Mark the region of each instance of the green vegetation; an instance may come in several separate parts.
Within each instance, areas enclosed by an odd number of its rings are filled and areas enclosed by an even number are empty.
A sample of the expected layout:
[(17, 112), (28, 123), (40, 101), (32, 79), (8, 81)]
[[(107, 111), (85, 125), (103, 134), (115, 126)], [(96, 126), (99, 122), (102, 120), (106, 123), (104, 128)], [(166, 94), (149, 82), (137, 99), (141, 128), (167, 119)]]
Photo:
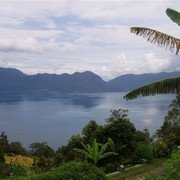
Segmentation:
[[(82, 135), (73, 135), (69, 140), (67, 145), (62, 147), (55, 151), (45, 142), (39, 143), (32, 143), (30, 146), (29, 151), (22, 147), (21, 143), (9, 143), (8, 138), (3, 132), (0, 136), (1, 150), (1, 161), (0, 170), (1, 178), (7, 178), (11, 176), (16, 177), (18, 179), (60, 179), (61, 177), (64, 179), (69, 178), (82, 177), (85, 179), (90, 179), (94, 178), (104, 179), (104, 172), (109, 173), (117, 171), (121, 164), (127, 168), (139, 164), (143, 164), (141, 167), (133, 168), (113, 176), (112, 178), (117, 177), (119, 178), (124, 177), (139, 176), (148, 177), (148, 175), (156, 178), (157, 174), (161, 172), (162, 177), (168, 176), (170, 177), (175, 168), (178, 164), (180, 159), (179, 154), (173, 155), (169, 163), (167, 162), (165, 166), (159, 165), (171, 157), (171, 153), (175, 151), (180, 144), (179, 138), (180, 116), (179, 95), (172, 101), (168, 112), (164, 119), (163, 125), (155, 133), (154, 138), (150, 137), (150, 134), (147, 128), (142, 131), (137, 130), (127, 117), (127, 110), (117, 109), (119, 110), (111, 110), (110, 116), (106, 120), (104, 125), (100, 125), (95, 121), (90, 121), (82, 130)], [(15, 152), (22, 155), (11, 154)], [(26, 151), (27, 156), (23, 156)], [(69, 173), (74, 171), (78, 173)], [(179, 176), (175, 172), (175, 176)], [(31, 160), (31, 164), (27, 165), (28, 164)], [(4, 156), (6, 161), (3, 160)], [(148, 167), (150, 170), (147, 171)]]
[[(3, 132), (0, 136), (0, 179), (6, 178), (19, 179), (25, 179), (44, 180), (49, 179), (56, 180), (63, 179), (61, 180), (71, 179), (76, 180), (83, 179), (88, 180), (93, 179), (100, 180), (105, 179), (105, 173), (115, 172), (119, 167), (122, 172), (107, 176), (107, 179), (154, 179), (180, 179), (180, 151), (178, 148), (180, 144), (180, 78), (178, 77), (156, 82), (142, 87), (129, 93), (124, 97), (127, 99), (132, 99), (142, 95), (144, 96), (170, 92), (177, 93), (176, 99), (173, 100), (169, 107), (169, 110), (164, 119), (163, 125), (155, 133), (154, 138), (150, 136), (149, 130), (146, 128), (142, 131), (137, 130), (128, 118), (127, 114), (127, 110), (120, 109), (116, 110), (112, 110), (104, 125), (99, 125), (96, 121), (92, 120), (82, 129), (82, 135), (73, 135), (69, 140), (67, 145), (60, 147), (56, 152), (45, 142), (38, 142), (32, 143), (29, 147), (29, 151), (24, 148), (21, 143), (17, 141), (9, 143), (7, 135)], [(138, 27), (133, 27), (130, 31), (136, 34), (148, 38), (151, 42), (170, 47), (171, 50), (175, 49), (177, 55), (180, 48), (180, 40), (160, 32), (151, 29)], [(179, 25), (180, 19), (180, 13), (173, 10), (167, 9), (166, 13), (173, 21)], [(31, 160), (31, 165), (27, 166), (26, 159)], [(120, 165), (125, 166), (124, 171)], [(30, 156), (25, 158), (23, 155)], [(24, 166), (22, 161), (25, 161)]]
[(70, 162), (62, 164), (59, 168), (57, 168), (51, 169), (51, 170), (45, 173), (37, 175), (24, 177), (13, 178), (13, 179), (24, 180), (28, 179), (39, 180), (44, 180), (48, 179), (57, 180), (70, 180), (68, 179), (79, 180), (81, 179), (86, 180), (92, 180), (94, 179), (99, 180), (103, 180), (105, 179), (105, 175), (103, 171), (95, 166), (87, 163), (88, 162)]
[(165, 171), (165, 175), (163, 175), (167, 178), (165, 179), (180, 179), (180, 150), (175, 151), (172, 155), (172, 158), (166, 163), (165, 163), (164, 167)]
[(163, 159), (156, 159), (150, 164), (145, 164), (141, 166), (135, 166), (132, 168), (125, 170), (124, 171), (115, 173), (116, 174), (108, 175), (107, 178), (109, 180), (115, 180), (132, 179), (146, 179), (144, 178), (151, 179), (153, 175), (154, 176), (158, 177), (161, 176), (163, 172), (162, 165), (164, 163), (168, 161), (169, 160), (165, 158)]
[[(125, 95), (124, 98), (128, 100), (136, 98), (141, 95), (142, 96), (147, 96), (151, 95), (162, 94), (173, 93), (180, 94), (180, 77), (176, 77), (172, 78), (166, 79), (149, 84), (134, 90)], [(141, 27), (131, 27), (130, 29), (133, 34), (139, 35), (145, 38), (152, 43), (160, 45), (160, 46), (169, 47), (171, 51), (175, 50), (177, 55), (178, 55), (180, 48), (180, 39), (176, 38), (166, 34), (152, 29)], [(174, 10), (168, 8), (166, 11), (166, 13), (170, 18), (171, 20), (179, 25), (180, 19), (180, 13)]]
[[(118, 155), (117, 153), (113, 152), (105, 152), (109, 145), (109, 142), (107, 142), (103, 145), (99, 143), (98, 144), (95, 138), (93, 141), (93, 143), (92, 148), (89, 144), (85, 145), (82, 142), (82, 146), (83, 146), (85, 150), (76, 148), (74, 148), (74, 150), (88, 158), (92, 160), (95, 165), (97, 165), (98, 162), (102, 159), (112, 155)], [(113, 143), (112, 139), (109, 138), (110, 143), (113, 147)], [(100, 145), (101, 147), (99, 150)]]

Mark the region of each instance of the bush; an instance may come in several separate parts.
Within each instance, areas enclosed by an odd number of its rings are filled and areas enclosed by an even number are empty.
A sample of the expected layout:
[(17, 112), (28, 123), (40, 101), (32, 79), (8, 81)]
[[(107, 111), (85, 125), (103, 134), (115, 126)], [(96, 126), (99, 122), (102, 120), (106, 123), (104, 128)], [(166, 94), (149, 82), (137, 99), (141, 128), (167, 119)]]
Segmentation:
[(84, 162), (69, 162), (64, 164), (58, 168), (50, 170), (47, 174), (51, 179), (51, 176), (59, 179), (67, 180), (71, 179), (75, 179), (79, 180), (80, 179), (89, 180), (93, 179), (100, 180), (105, 179), (105, 175), (103, 171), (100, 169), (94, 166)]
[(168, 179), (180, 179), (180, 150), (175, 151), (172, 155), (172, 158), (164, 165), (165, 173), (165, 177)]
[(4, 153), (0, 150), (0, 164), (6, 163), (5, 162)]
[(133, 164), (142, 163), (151, 163), (154, 157), (153, 153), (153, 149), (151, 145), (148, 145), (138, 144), (135, 148), (132, 158), (132, 162)]
[(117, 171), (117, 169), (119, 165), (118, 163), (108, 163), (104, 165), (103, 168), (104, 172), (107, 173), (111, 173)]
[(13, 176), (23, 176), (28, 175), (28, 171), (29, 172), (27, 167), (21, 165), (15, 164), (1, 164), (0, 167), (0, 178), (3, 178)]
[(52, 167), (53, 169), (53, 161), (51, 159), (43, 157), (41, 157), (37, 160), (34, 160), (33, 167), (33, 168), (36, 172), (47, 171), (51, 169)]
[(159, 142), (154, 143), (153, 148), (155, 157), (159, 158), (169, 156), (171, 154), (172, 148), (169, 148), (167, 144), (166, 143), (162, 141), (157, 141)]
[(30, 180), (28, 179), (35, 180), (49, 180), (47, 179), (56, 180), (70, 180), (68, 179), (77, 180), (104, 180), (105, 178), (105, 173), (99, 168), (93, 165), (89, 164), (85, 162), (69, 162), (61, 165), (60, 167), (52, 169), (46, 173), (38, 175), (26, 177), (27, 178), (19, 177), (18, 176), (18, 180), (23, 180), (25, 179)]

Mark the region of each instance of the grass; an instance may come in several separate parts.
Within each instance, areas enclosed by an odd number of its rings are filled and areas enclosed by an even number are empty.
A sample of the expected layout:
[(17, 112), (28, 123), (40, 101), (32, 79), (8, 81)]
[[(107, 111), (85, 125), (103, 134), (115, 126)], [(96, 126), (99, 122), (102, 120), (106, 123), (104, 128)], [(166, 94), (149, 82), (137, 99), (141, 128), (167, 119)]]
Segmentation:
[(162, 164), (168, 160), (167, 158), (162, 158), (164, 159), (156, 159), (150, 164), (145, 164), (141, 166), (127, 170), (125, 170), (121, 172), (116, 173), (109, 176), (107, 176), (107, 180), (128, 180), (132, 179), (136, 180), (151, 179), (156, 178), (158, 176), (162, 175), (163, 171)]
[(18, 155), (14, 155), (16, 156), (5, 156), (5, 163), (9, 164), (12, 163), (23, 165), (27, 167), (31, 167), (33, 163), (33, 159), (29, 157)]

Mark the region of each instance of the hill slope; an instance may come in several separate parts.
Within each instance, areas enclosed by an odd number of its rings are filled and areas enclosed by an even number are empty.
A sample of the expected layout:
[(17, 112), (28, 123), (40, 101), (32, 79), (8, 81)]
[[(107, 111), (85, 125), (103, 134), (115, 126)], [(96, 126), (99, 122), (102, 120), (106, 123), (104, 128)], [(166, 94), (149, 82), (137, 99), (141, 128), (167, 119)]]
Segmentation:
[(21, 92), (38, 91), (48, 91), (71, 92), (112, 92), (127, 91), (131, 90), (148, 83), (162, 79), (176, 76), (180, 76), (180, 72), (164, 73), (135, 75), (131, 74), (120, 76), (112, 80), (105, 82), (102, 78), (90, 71), (86, 71), (81, 73), (77, 72), (71, 75), (66, 73), (61, 75), (53, 74), (47, 74), (27, 75), (18, 70), (9, 68), (0, 68), (0, 91), (17, 91)]

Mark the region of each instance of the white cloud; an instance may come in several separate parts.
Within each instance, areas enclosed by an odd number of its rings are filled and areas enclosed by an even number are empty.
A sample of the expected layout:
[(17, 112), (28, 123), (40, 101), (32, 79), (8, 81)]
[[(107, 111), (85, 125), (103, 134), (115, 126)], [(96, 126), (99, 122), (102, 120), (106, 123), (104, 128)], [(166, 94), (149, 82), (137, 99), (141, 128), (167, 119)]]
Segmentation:
[[(45, 72), (54, 73), (52, 72), (61, 73), (66, 72), (71, 73), (78, 71), (90, 70), (100, 75), (105, 79), (110, 79), (119, 75), (129, 73), (141, 73), (180, 70), (180, 64), (178, 58), (174, 58), (174, 55), (170, 55), (169, 51), (147, 42), (142, 38), (130, 33), (129, 26), (145, 26), (165, 32), (180, 38), (179, 27), (168, 18), (165, 13), (165, 9), (168, 7), (177, 9), (180, 5), (180, 1), (163, 0), (155, 1), (151, 0), (141, 1), (132, 1), (118, 0), (112, 1), (108, 0), (104, 1), (99, 0), (93, 1), (94, 0), (66, 1), (0, 1), (0, 49), (2, 56), (0, 59), (0, 66), (4, 66), (19, 68), (25, 72), (30, 73)], [(22, 57), (26, 57), (27, 61), (19, 61)]]

